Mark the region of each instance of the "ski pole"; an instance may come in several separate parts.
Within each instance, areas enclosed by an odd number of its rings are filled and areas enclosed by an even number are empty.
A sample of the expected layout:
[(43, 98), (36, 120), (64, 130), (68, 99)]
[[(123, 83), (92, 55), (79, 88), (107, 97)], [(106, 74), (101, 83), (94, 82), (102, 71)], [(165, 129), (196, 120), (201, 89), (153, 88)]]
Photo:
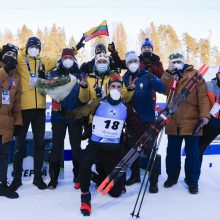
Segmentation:
[[(140, 218), (139, 213), (140, 215), (140, 212), (143, 202), (145, 196), (149, 181), (151, 177), (153, 170), (154, 165), (155, 163), (157, 152), (159, 148), (159, 146), (161, 142), (164, 129), (165, 128), (163, 128), (160, 134), (159, 140), (157, 144), (153, 149), (153, 159), (150, 169), (148, 177), (144, 190), (141, 200), (139, 207), (138, 212), (135, 216), (136, 218)], [(150, 159), (149, 162), (150, 164)]]
[[(150, 156), (148, 161), (147, 166), (145, 170), (145, 173), (141, 184), (137, 198), (132, 212), (131, 214), (133, 218), (135, 212), (138, 201), (143, 187), (145, 179), (146, 179), (146, 176), (150, 166), (150, 161), (152, 157), (154, 150), (154, 146), (151, 151)], [(156, 139), (155, 142), (154, 144), (156, 144)]]

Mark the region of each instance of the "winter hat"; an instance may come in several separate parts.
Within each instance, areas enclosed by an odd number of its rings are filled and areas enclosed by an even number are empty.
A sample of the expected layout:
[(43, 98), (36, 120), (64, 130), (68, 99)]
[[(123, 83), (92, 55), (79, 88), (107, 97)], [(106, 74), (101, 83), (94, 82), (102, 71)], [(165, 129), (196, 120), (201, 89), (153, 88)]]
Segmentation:
[(111, 83), (116, 82), (118, 82), (122, 84), (123, 86), (123, 81), (121, 76), (120, 75), (117, 75), (110, 77), (108, 84), (109, 87), (111, 84)]
[(97, 49), (99, 49), (102, 53), (106, 53), (107, 51), (106, 50), (106, 46), (102, 43), (100, 43), (96, 45), (95, 48), (95, 53), (97, 56)]
[(150, 42), (149, 38), (146, 38), (143, 44), (142, 45), (141, 49), (142, 51), (143, 47), (148, 46), (152, 48), (153, 51), (153, 45), (151, 41)]
[(62, 52), (61, 58), (62, 58), (67, 55), (74, 57), (74, 50), (71, 48), (64, 48)]
[(1, 58), (6, 52), (10, 51), (14, 52), (16, 55), (17, 57), (19, 48), (16, 46), (12, 44), (9, 43), (7, 44), (2, 47), (2, 50), (0, 56)]
[(139, 61), (139, 58), (135, 51), (130, 51), (126, 53), (125, 55), (126, 63), (126, 67), (128, 63), (128, 62), (132, 60), (136, 60)]
[(38, 47), (41, 52), (41, 43), (39, 38), (35, 37), (30, 37), (27, 42), (26, 47), (26, 51), (30, 46), (34, 46), (33, 45)]
[(172, 62), (179, 61), (184, 63), (184, 55), (182, 51), (178, 49), (176, 50), (174, 50), (169, 56), (169, 61)]
[(109, 57), (104, 53), (99, 53), (101, 54), (97, 54), (95, 57), (95, 65), (96, 65), (98, 60), (106, 60), (108, 63), (109, 65)]

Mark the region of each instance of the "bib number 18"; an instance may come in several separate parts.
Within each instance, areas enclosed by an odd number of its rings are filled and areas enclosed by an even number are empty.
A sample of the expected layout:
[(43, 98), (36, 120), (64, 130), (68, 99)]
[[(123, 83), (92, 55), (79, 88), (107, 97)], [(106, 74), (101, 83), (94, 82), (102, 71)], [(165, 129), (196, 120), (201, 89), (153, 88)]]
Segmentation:
[(111, 125), (111, 129), (116, 130), (117, 130), (120, 123), (119, 121), (114, 121), (112, 122), (111, 120), (108, 120), (104, 121), (106, 124), (105, 128), (108, 129)]

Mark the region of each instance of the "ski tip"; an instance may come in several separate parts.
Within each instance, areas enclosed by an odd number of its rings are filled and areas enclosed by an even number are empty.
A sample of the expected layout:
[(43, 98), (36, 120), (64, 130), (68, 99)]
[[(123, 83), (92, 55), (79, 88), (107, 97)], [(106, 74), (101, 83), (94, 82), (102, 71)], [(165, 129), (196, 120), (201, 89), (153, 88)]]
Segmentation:
[(101, 193), (102, 193), (103, 197), (104, 196), (112, 189), (114, 185), (114, 181), (112, 180)]
[(208, 66), (207, 66), (202, 73), (202, 77), (203, 76), (205, 75), (209, 68)]
[(198, 69), (198, 73), (204, 76), (207, 71), (208, 71), (209, 67), (205, 64), (204, 64)]
[(107, 176), (102, 183), (98, 186), (97, 191), (100, 192), (104, 189), (110, 180)]
[(206, 64), (203, 64), (198, 70), (199, 74), (206, 66)]

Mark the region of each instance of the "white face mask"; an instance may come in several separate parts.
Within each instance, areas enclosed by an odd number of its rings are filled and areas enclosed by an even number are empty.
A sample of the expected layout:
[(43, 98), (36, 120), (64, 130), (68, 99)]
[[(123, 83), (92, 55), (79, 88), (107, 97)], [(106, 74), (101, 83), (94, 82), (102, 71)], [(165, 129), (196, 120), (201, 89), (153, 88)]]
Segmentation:
[(131, 63), (128, 67), (131, 72), (134, 73), (138, 70), (139, 66), (139, 63)]
[(117, 100), (121, 99), (120, 98), (121, 93), (116, 89), (111, 89), (110, 91), (110, 95), (112, 99), (117, 101)]
[(184, 65), (183, 63), (175, 63), (174, 66), (174, 68), (179, 69), (177, 70), (182, 70)]
[(66, 59), (62, 61), (63, 65), (66, 69), (68, 69), (72, 67), (74, 63), (74, 60), (70, 59)]
[(40, 52), (38, 48), (28, 48), (28, 50), (27, 51), (29, 56), (33, 57), (37, 57), (38, 56)]
[(98, 71), (98, 72), (103, 73), (101, 72), (106, 72), (108, 69), (108, 63), (105, 63), (101, 64), (97, 64), (96, 67)]

